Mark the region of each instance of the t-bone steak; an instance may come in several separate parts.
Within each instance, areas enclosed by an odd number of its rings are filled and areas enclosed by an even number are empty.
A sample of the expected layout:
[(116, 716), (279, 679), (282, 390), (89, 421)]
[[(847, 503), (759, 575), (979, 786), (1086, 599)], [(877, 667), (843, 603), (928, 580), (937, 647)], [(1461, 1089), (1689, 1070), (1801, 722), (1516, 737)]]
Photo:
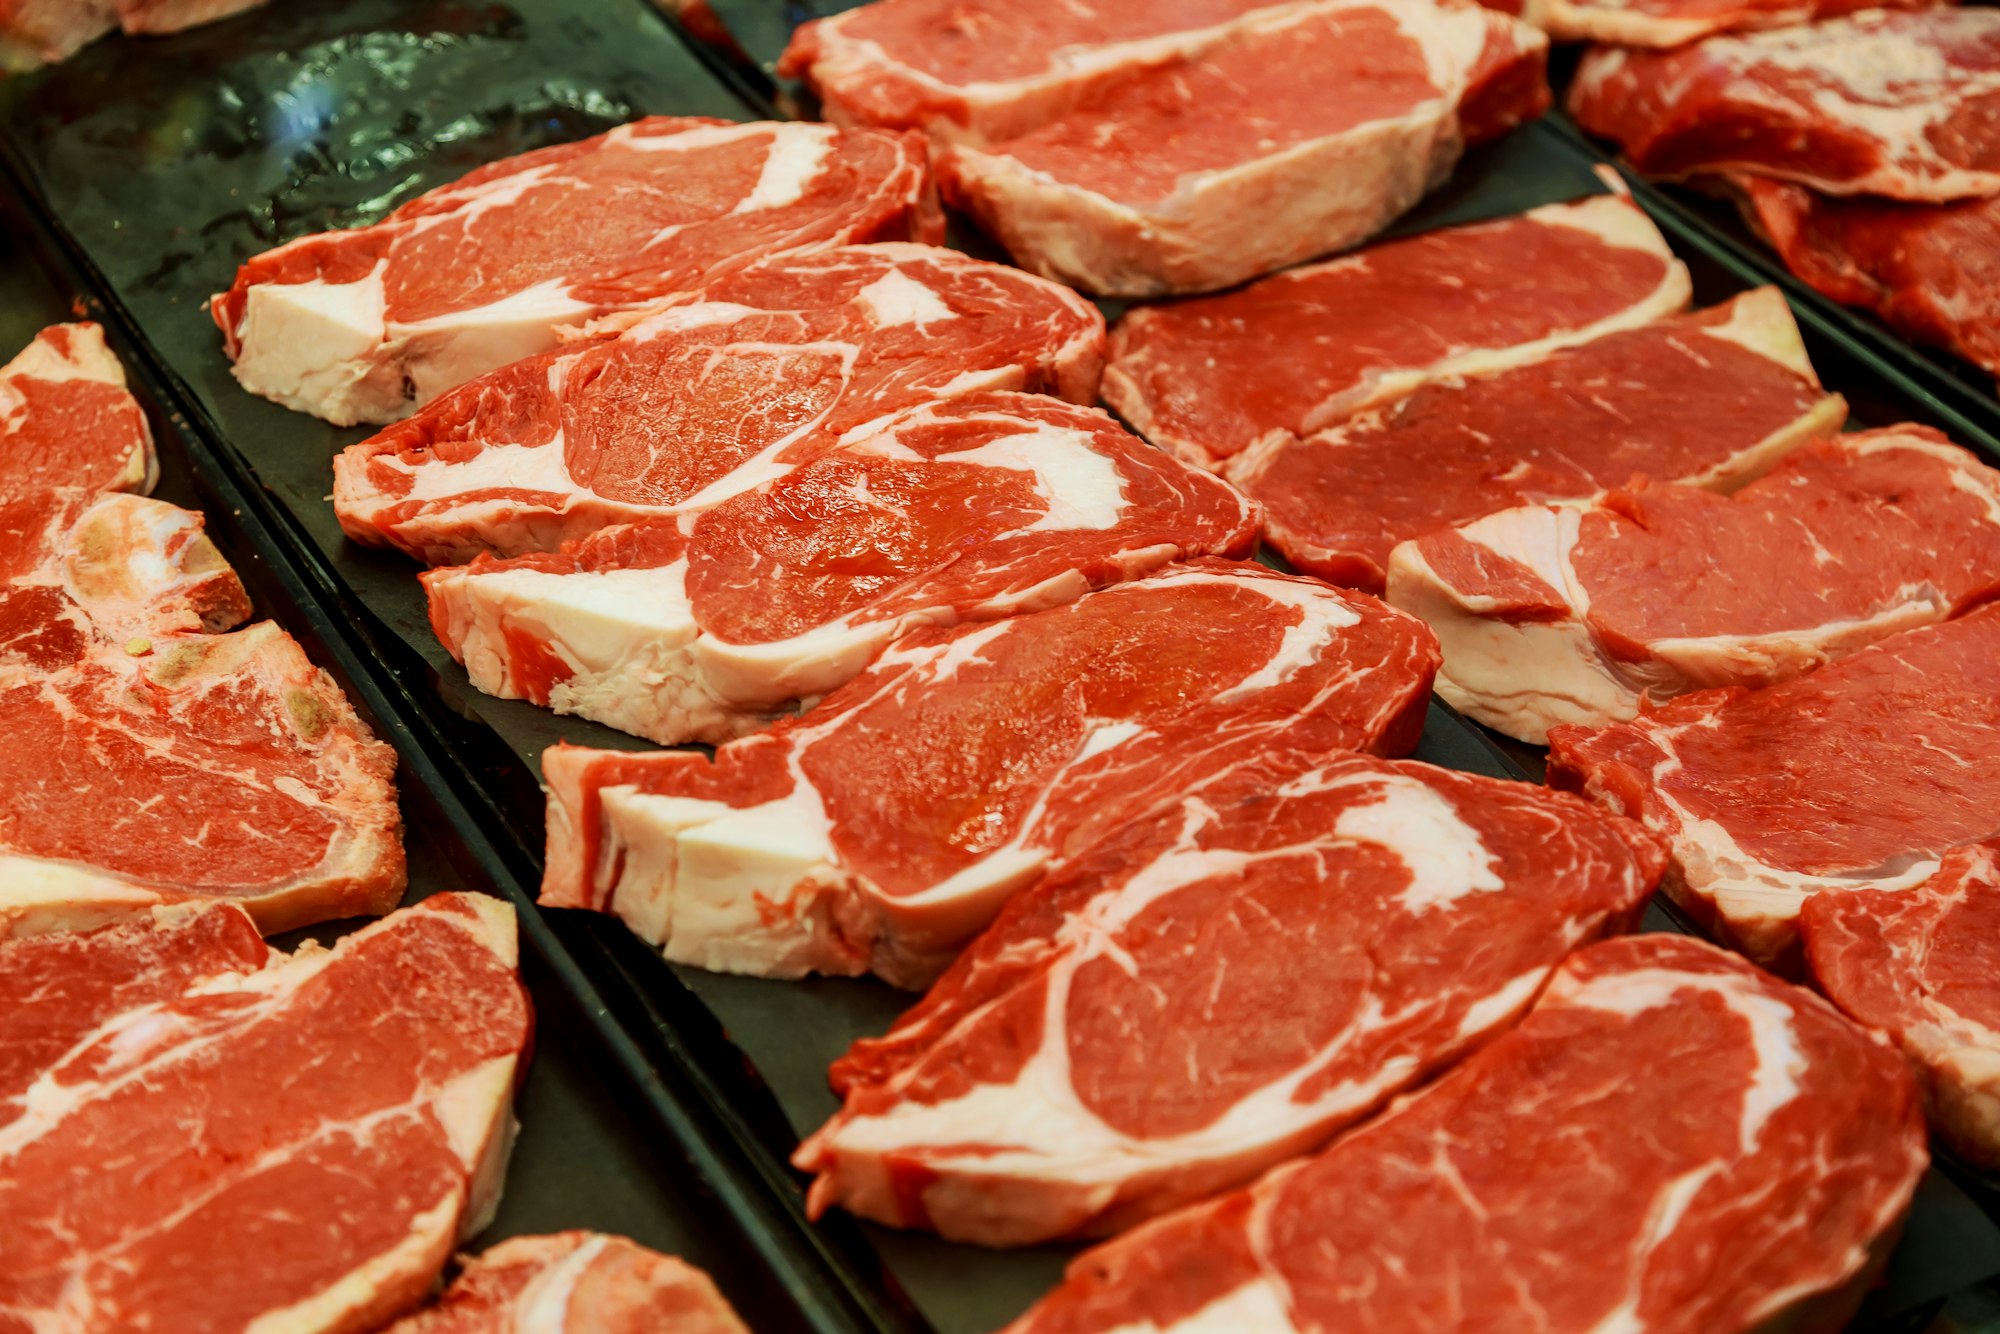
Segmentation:
[(1667, 52), (1602, 47), (1585, 56), (1569, 92), (1569, 110), (1586, 130), (1618, 142), (1637, 171), (1671, 177), (1718, 171), (1744, 171), (1793, 181), (1829, 193), (1936, 202), (2000, 194), (2000, 10), (1940, 6), (1911, 10), (1874, 10), (1797, 27), (1711, 38)]
[[(496, 1201), (512, 1132), (510, 1103), (531, 1030), (528, 1002), (517, 975), (514, 915), (500, 899), (445, 893), (360, 930), (329, 949), (308, 945), (259, 969), (216, 972), (165, 999), (138, 1003), (104, 1020), (40, 1074), (26, 1096), (27, 1111), (0, 1128), (0, 1326), (12, 1330), (153, 1330), (160, 1334), (253, 1329), (364, 1334), (413, 1306), (432, 1288), (455, 1243), (484, 1226)], [(12, 976), (7, 953), (45, 948), (32, 939), (0, 943), (0, 977)]]
[(279, 627), (268, 622), (222, 634), (250, 613), (241, 584), (202, 533), (200, 516), (149, 498), (61, 489), (0, 506), (0, 730), (12, 740), (0, 752), (0, 935), (92, 926), (133, 908), (205, 898), (233, 899), (269, 931), (390, 908), (406, 883), (390, 748), (374, 740), (335, 683)]
[(1536, 1330), (1540, 1334), (1643, 1330), (1675, 1334), (1747, 1334), (1752, 1330), (1842, 1328), (1879, 1273), (1928, 1160), (1915, 1089), (1892, 1048), (1815, 997), (1692, 939), (1656, 933), (1590, 945), (1563, 965), (1526, 1019), (1437, 1083), (1306, 1161), (1275, 1170), (1253, 1186), (1162, 1219), (1075, 1259), (1065, 1280), (1007, 1334), (1189, 1334), (1205, 1331), (1421, 1330), (1449, 1334)]
[(1045, 397), (988, 392), (920, 406), (848, 434), (842, 444), (761, 487), (683, 521), (665, 519), (603, 531), (562, 552), (432, 570), (424, 575), (433, 626), (479, 688), (601, 721), (659, 742), (720, 742), (758, 728), (793, 701), (825, 694), (860, 672), (881, 645), (909, 629), (1034, 611), (1189, 555), (1246, 555), (1258, 537), (1258, 512), (1228, 485), (1154, 450), (1099, 412)]
[(1804, 900), (1817, 893), (1917, 887), (1935, 874), (1941, 857), (1955, 847), (2000, 836), (2000, 606), (1988, 605), (1952, 621), (1902, 632), (1798, 679), (1754, 692), (1732, 687), (1685, 696), (1634, 720), (1597, 730), (1561, 726), (1550, 731), (1550, 781), (1578, 789), (1667, 836), (1675, 851), (1667, 891), (1715, 933), (1756, 960), (1798, 968), (1797, 916)]
[(1450, 175), (1465, 144), (1485, 141), (1547, 109), (1546, 39), (1538, 30), (1492, 10), (1451, 0), (1325, 0), (1247, 21), (1207, 48), (1097, 84), (1051, 118), (1008, 138), (945, 143), (935, 155), (941, 189), (1028, 269), (1093, 292), (1128, 297), (1216, 290), (1359, 242), (1377, 233)]
[(1901, 1044), (1923, 1087), (1932, 1125), (1957, 1152), (1984, 1169), (2000, 1168), (2000, 843), (1991, 841), (1954, 850), (1925, 884), (1907, 890), (1817, 894), (1801, 909), (1800, 924), (1811, 972), (1821, 990), (1858, 1021), (1890, 1034)]
[(1557, 348), (1677, 313), (1689, 302), (1689, 277), (1649, 219), (1624, 197), (1600, 196), (1507, 218), (1379, 244), (1341, 258), (1279, 273), (1233, 293), (1129, 310), (1113, 329), (1102, 388), (1104, 400), (1148, 439), (1189, 461), (1209, 468), (1273, 436), (1305, 436), (1433, 380), (1532, 361)]
[(832, 1073), (845, 1107), (799, 1149), (794, 1163), (816, 1177), (808, 1202), (815, 1213), (836, 1205), (891, 1226), (929, 1228), (953, 1239), (1002, 1246), (1118, 1232), (1146, 1218), (1244, 1183), (1275, 1163), (1311, 1149), (1513, 1024), (1570, 950), (1635, 918), (1667, 863), (1663, 844), (1633, 823), (1545, 789), (1400, 761), (1273, 752), (1253, 740), (1177, 800), (1115, 833), (1018, 896), (886, 1038), (860, 1041)]
[(706, 1275), (678, 1259), (658, 1253), (619, 1236), (574, 1231), (545, 1236), (513, 1237), (463, 1261), (463, 1268), (435, 1304), (390, 1326), (383, 1334), (749, 1334)]
[(1405, 543), (1390, 558), (1387, 600), (1429, 622), (1445, 650), (1438, 693), (1461, 712), (1520, 739), (1540, 744), (1553, 724), (1597, 726), (1636, 717), (1643, 705), (1718, 686), (1759, 687), (1790, 679), (1906, 628), (1947, 619), (2000, 592), (2000, 474), (1929, 428), (1909, 425), (1842, 436), (1802, 447), (1764, 477), (1726, 498), (1695, 487), (1637, 482), (1588, 504), (1515, 509)]
[(1838, 430), (1845, 417), (1844, 401), (1821, 390), (1782, 295), (1764, 287), (1720, 306), (1606, 336), (1489, 374), (1435, 381), (1398, 400), (1308, 438), (1275, 437), (1230, 459), (1224, 475), (1267, 508), (1267, 539), (1298, 568), (1341, 584), (1382, 591), (1391, 551), (1398, 543), (1520, 505), (1590, 498), (1641, 473), (1727, 492), (1761, 474), (1803, 441)]
[(158, 470), (149, 424), (127, 388), (123, 367), (107, 348), (99, 325), (75, 323), (46, 328), (0, 371), (0, 500), (18, 499), (51, 487), (73, 487), (91, 491), (149, 492), (157, 482)]
[(129, 1012), (174, 999), (191, 983), (219, 975), (255, 972), (265, 966), (270, 953), (249, 916), (233, 904), (209, 902), (172, 905), (130, 915), (93, 931), (47, 933), (0, 942), (0, 1132), (32, 1111), (30, 1099), (43, 1075), (74, 1049)]
[(1407, 754), (1421, 729), (1437, 652), (1423, 625), (1370, 599), (1251, 565), (1203, 559), (1065, 605), (988, 624), (919, 630), (889, 644), (867, 671), (800, 718), (719, 748), (713, 761), (698, 753), (601, 751), (559, 745), (543, 756), (550, 803), (544, 904), (612, 911), (675, 962), (774, 976), (873, 972), (901, 985), (927, 984), (1015, 891), (1087, 844), (1187, 789), (1220, 757), (1255, 744), (1316, 754), (1349, 749)]
[(1732, 191), (1753, 227), (1767, 237), (1793, 274), (1836, 301), (1871, 311), (1908, 338), (1950, 350), (1993, 374), (2000, 374), (2000, 229), (2000, 200), (1980, 199), (1933, 205), (1872, 198), (1824, 196), (1791, 183), (1738, 174), (1731, 178)]
[(376, 225), (304, 236), (249, 260), (211, 307), (240, 382), (251, 391), (340, 424), (390, 421), (469, 379), (556, 345), (560, 330), (699, 291), (720, 275), (758, 259), (859, 242), (940, 239), (942, 232), (919, 138), (803, 123), (733, 123), (701, 118), (647, 117), (594, 137), (497, 161), (407, 203)]
[(769, 262), (711, 283), (702, 298), (649, 316), (617, 336), (534, 356), (474, 381), (336, 458), (334, 498), (342, 526), (357, 542), (394, 546), (432, 564), (548, 550), (612, 524), (703, 509), (769, 480), (833, 445), (844, 432), (907, 406), (982, 389), (1029, 390), (1089, 403), (1102, 366), (1102, 315), (1070, 291), (1012, 269), (930, 246), (885, 243)]

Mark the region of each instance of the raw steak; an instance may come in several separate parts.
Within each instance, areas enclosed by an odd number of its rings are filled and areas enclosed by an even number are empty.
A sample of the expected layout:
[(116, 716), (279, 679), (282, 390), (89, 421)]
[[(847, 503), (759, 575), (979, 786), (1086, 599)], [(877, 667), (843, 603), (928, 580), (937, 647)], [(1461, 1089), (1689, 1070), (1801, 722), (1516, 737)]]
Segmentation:
[(845, 1107), (798, 1150), (794, 1164), (816, 1176), (808, 1202), (815, 1214), (837, 1204), (876, 1221), (994, 1246), (1118, 1232), (1143, 1219), (1248, 1181), (1272, 1164), (1311, 1149), (1513, 1023), (1571, 949), (1633, 919), (1665, 868), (1665, 848), (1636, 825), (1539, 788), (1399, 761), (1274, 754), (1254, 740), (1175, 801), (1117, 832), (1020, 895), (885, 1039), (860, 1041), (832, 1073)]
[(383, 1334), (749, 1334), (707, 1276), (691, 1266), (617, 1236), (573, 1231), (548, 1236), (514, 1237), (463, 1261), (463, 1268), (436, 1304), (389, 1327)]
[(1205, 559), (1051, 609), (985, 625), (919, 630), (887, 646), (867, 671), (801, 718), (719, 748), (713, 761), (698, 753), (598, 751), (559, 745), (543, 756), (550, 801), (544, 904), (612, 911), (671, 959), (715, 969), (778, 976), (873, 972), (903, 986), (927, 983), (1012, 895), (1051, 865), (1183, 791), (1221, 756), (1255, 745), (1317, 754), (1352, 748), (1406, 754), (1419, 734), (1436, 661), (1434, 642), (1422, 625), (1369, 599), (1247, 565)]
[(762, 257), (806, 253), (852, 242), (938, 238), (942, 232), (918, 139), (810, 124), (648, 117), (594, 137), (501, 160), (408, 202), (377, 225), (302, 237), (248, 261), (210, 308), (244, 388), (340, 424), (389, 421), (476, 376), (557, 345), (559, 330), (701, 290), (719, 276)]
[(90, 322), (46, 328), (0, 372), (0, 500), (18, 499), (50, 487), (74, 487), (92, 491), (149, 492), (157, 481), (158, 469), (148, 422), (126, 387), (124, 369), (107, 348), (100, 327)]
[(1493, 374), (1428, 383), (1409, 396), (1303, 440), (1278, 436), (1229, 460), (1224, 475), (1267, 507), (1267, 539), (1299, 568), (1341, 584), (1381, 591), (1391, 550), (1400, 542), (1522, 504), (1588, 498), (1641, 472), (1726, 492), (1763, 473), (1800, 442), (1838, 430), (1846, 414), (1844, 401), (1821, 391), (1782, 295), (1769, 287), (1746, 293), (1728, 304), (1616, 333)]
[(1151, 449), (1100, 412), (1044, 397), (994, 392), (923, 405), (851, 434), (837, 449), (697, 516), (606, 530), (562, 552), (430, 571), (424, 576), (433, 627), (481, 690), (601, 721), (659, 742), (722, 741), (762, 726), (793, 700), (825, 694), (862, 671), (879, 646), (911, 629), (1038, 610), (1188, 555), (1246, 555), (1257, 539), (1258, 513), (1232, 487)]
[(879, 0), (799, 27), (777, 67), (780, 76), (804, 78), (818, 95), (827, 118), (840, 124), (929, 129), (942, 135), (990, 141), (1028, 131), (1061, 113), (1100, 85), (1128, 78), (1133, 71), (1201, 53), (1248, 20), (1309, 7), (1298, 0), (1080, 0), (1034, 5), (1027, 15), (1018, 0)]
[(1938, 0), (1527, 0), (1523, 17), (1547, 31), (1555, 41), (1589, 41), (1636, 47), (1673, 48), (1716, 33), (1790, 27), (1879, 7), (1916, 8)]
[(117, 0), (120, 24), (125, 32), (136, 34), (159, 34), (175, 32), (222, 19), (261, 6), (267, 0)]
[(1708, 39), (1670, 52), (1601, 48), (1584, 57), (1569, 94), (1569, 109), (1585, 129), (1619, 143), (1635, 170), (1675, 178), (1707, 171), (1746, 171), (1787, 179), (1836, 195), (1866, 194), (1932, 202), (2000, 194), (2000, 10), (1934, 7), (1910, 11), (1876, 10), (1799, 27)]
[(1475, 5), (1415, 0), (1345, 0), (1307, 6), (1244, 25), (1205, 51), (1097, 88), (1054, 119), (1004, 141), (948, 144), (935, 157), (945, 197), (971, 214), (1023, 267), (1089, 291), (1127, 297), (1216, 290), (1357, 243), (1378, 232), (1451, 174), (1464, 144), (1490, 138), (1547, 109), (1546, 38), (1525, 24)]
[(437, 400), (417, 416), (347, 450), (335, 462), (335, 508), (348, 535), (366, 544), (395, 546), (431, 564), (465, 561), (485, 550), (506, 556), (553, 548), (612, 524), (706, 508), (773, 478), (834, 444), (842, 433), (907, 406), (982, 389), (1026, 389), (1088, 403), (1094, 394), (1103, 350), (1103, 317), (1074, 293), (1011, 269), (932, 247), (899, 244), (849, 248), (764, 264), (710, 284), (703, 299), (656, 313), (615, 337), (517, 362)]
[(1785, 182), (1739, 175), (1731, 178), (1740, 204), (1753, 226), (1768, 238), (1793, 273), (1833, 300), (1871, 310), (1907, 338), (1949, 349), (1991, 373), (2000, 374), (2000, 252), (2000, 201), (1984, 199), (1934, 205), (1865, 198), (1829, 198)]
[(1525, 1021), (1441, 1081), (1309, 1160), (1274, 1171), (1254, 1186), (1163, 1219), (1073, 1261), (1066, 1281), (1010, 1329), (1009, 1334), (1193, 1334), (1197, 1331), (1401, 1330), (1573, 1334), (1632, 1329), (1680, 1334), (1840, 1328), (1880, 1271), (1927, 1159), (1911, 1081), (1890, 1048), (1815, 998), (1689, 938), (1649, 934), (1589, 946), (1564, 964)]
[(509, 1104), (531, 1029), (527, 999), (517, 977), (514, 916), (502, 901), (477, 895), (444, 894), (396, 914), (324, 949), (308, 946), (255, 972), (226, 972), (111, 1018), (39, 1077), (25, 1113), (0, 1130), (0, 1323), (12, 1329), (199, 1331), (270, 1329), (361, 1334), (414, 1305), (431, 1286), (457, 1240), (483, 1226), (495, 1201), (512, 1133)]
[(1792, 678), (1903, 629), (1947, 619), (2000, 590), (2000, 474), (1925, 426), (1901, 426), (1810, 443), (1734, 496), (1640, 480), (1584, 506), (1522, 507), (1401, 544), (1390, 559), (1387, 600), (1429, 622), (1445, 649), (1438, 693), (1460, 711), (1518, 738), (1540, 744), (1555, 723), (1595, 726), (1633, 718), (1644, 705), (1717, 685), (1756, 688)]
[(1733, 687), (1686, 696), (1630, 722), (1597, 730), (1561, 726), (1550, 731), (1550, 782), (1578, 789), (1669, 837), (1676, 858), (1666, 889), (1713, 932), (1753, 958), (1789, 968), (1798, 967), (1797, 915), (1805, 899), (1822, 891), (1913, 888), (1928, 879), (1951, 848), (2000, 835), (2000, 606), (1989, 606), (1940, 625), (1908, 630), (1794, 681), (1752, 692)]
[(1129, 310), (1113, 329), (1102, 388), (1104, 400), (1149, 440), (1207, 468), (1277, 435), (1305, 435), (1342, 421), (1364, 407), (1408, 393), (1427, 380), (1532, 361), (1551, 350), (1676, 313), (1688, 305), (1689, 278), (1651, 222), (1628, 199), (1603, 195), (1510, 218), (1384, 243), (1339, 259), (1279, 273), (1234, 293)]
[(178, 904), (132, 915), (93, 931), (51, 933), (0, 941), (0, 1132), (29, 1113), (29, 1095), (40, 1078), (74, 1049), (93, 1040), (103, 1027), (140, 1008), (172, 1000), (194, 982), (217, 975), (251, 973), (265, 966), (270, 954), (249, 916), (231, 903)]
[(1908, 890), (1818, 894), (1801, 909), (1800, 926), (1811, 971), (1821, 989), (1849, 1015), (1896, 1038), (1917, 1073), (1933, 1127), (1961, 1155), (1985, 1169), (2000, 1167), (2000, 843), (1988, 842), (1953, 850), (1926, 883)]

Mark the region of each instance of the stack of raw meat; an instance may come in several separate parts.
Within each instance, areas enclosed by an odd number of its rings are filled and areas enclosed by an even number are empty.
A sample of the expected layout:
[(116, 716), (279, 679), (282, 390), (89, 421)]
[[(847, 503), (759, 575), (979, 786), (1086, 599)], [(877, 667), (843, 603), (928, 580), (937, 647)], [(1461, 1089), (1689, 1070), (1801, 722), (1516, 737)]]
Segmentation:
[[(2000, 303), (1993, 294), (2000, 269), (2000, 137), (1993, 128), (2000, 99), (2000, 14), (1985, 8), (1936, 7), (1864, 12), (1771, 31), (1717, 35), (1672, 50), (1598, 49), (1585, 56), (1570, 93), (1569, 108), (1586, 129), (1617, 142), (1638, 171), (1713, 187), (1733, 197), (1796, 275), (1836, 300), (1870, 309), (1908, 337), (1949, 349), (1991, 372), (2000, 372)], [(1697, 35), (1694, 31), (1633, 32), (1611, 27), (1592, 36), (1662, 46)]]
[(1491, 139), (1547, 108), (1546, 38), (1517, 19), (1459, 0), (1211, 0), (1190, 4), (1105, 0), (1023, 7), (997, 0), (879, 0), (801, 27), (778, 69), (806, 79), (835, 123), (921, 129), (930, 133), (943, 189), (1028, 269), (1099, 294), (1137, 296), (1218, 289), (1358, 242), (1379, 231), (1449, 176), (1465, 146)]

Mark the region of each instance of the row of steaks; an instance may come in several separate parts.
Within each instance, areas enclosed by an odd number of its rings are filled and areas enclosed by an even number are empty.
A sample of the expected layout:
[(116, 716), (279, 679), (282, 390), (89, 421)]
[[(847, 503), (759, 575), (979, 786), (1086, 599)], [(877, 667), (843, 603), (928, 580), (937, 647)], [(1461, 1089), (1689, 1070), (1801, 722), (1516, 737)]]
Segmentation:
[(391, 756), (297, 642), (271, 622), (233, 630), (251, 612), (245, 589), (192, 512), (146, 497), (160, 476), (149, 425), (95, 324), (46, 329), (0, 376), (0, 732), (0, 865), (0, 1329), (57, 1334), (269, 1328), (409, 1334), (500, 1334), (517, 1329), (606, 1334), (668, 1322), (701, 1334), (743, 1331), (705, 1276), (620, 1238), (584, 1233), (516, 1239), (467, 1260), (447, 1293), (422, 1309), (455, 1247), (491, 1220), (513, 1136), (512, 1106), (533, 1024), (518, 973), (513, 912), (496, 898), (440, 893), (325, 947), (278, 952), (261, 937), (300, 924), (391, 910), (406, 883)]
[[(1725, 819), (1844, 856), (1855, 812), (1721, 795), (1679, 829), (1640, 802), (1681, 773), (1764, 791), (1758, 750), (1722, 722), (1694, 727), (1718, 758), (1615, 781), (1563, 758), (1663, 719), (1644, 664), (1702, 639), (1806, 645), (1726, 700), (1696, 692), (1671, 708), (1717, 710), (1810, 684), (1866, 715), (1922, 788), (1959, 757), (1880, 689), (1885, 656), (1924, 677), (1910, 693), (1974, 734), (1991, 691), (1949, 681), (1997, 624), (1951, 583), (1958, 541), (1990, 542), (1981, 465), (1918, 428), (1833, 444), (1846, 407), (1819, 387), (1782, 301), (1766, 291), (1687, 315), (1687, 276), (1632, 205), (1612, 196), (1375, 248), (1223, 295), (1128, 315), (1107, 349), (1097, 312), (1051, 282), (938, 249), (917, 128), (931, 136), (945, 186), (1032, 268), (1105, 287), (1036, 253), (1120, 238), (1094, 201), (1037, 183), (1061, 224), (1014, 237), (949, 164), (1115, 143), (1172, 100), (1136, 94), (1163, 68), (1197, 88), (1273, 15), (1230, 5), (1174, 34), (1118, 28), (1139, 10), (1068, 5), (1060, 21), (1097, 25), (1106, 99), (965, 18), (959, 81), (904, 78), (897, 15), (919, 41), (940, 27), (898, 0), (807, 30), (793, 57), (852, 128), (651, 121), (474, 174), (361, 231), (308, 238), (254, 261), (214, 309), (246, 386), (341, 419), (415, 413), (341, 455), (334, 506), (350, 536), (422, 559), (435, 628), (479, 685), (670, 742), (718, 742), (717, 753), (551, 750), (546, 904), (608, 909), (679, 962), (778, 976), (868, 972), (931, 991), (887, 1036), (859, 1044), (832, 1071), (844, 1107), (799, 1149), (813, 1204), (995, 1245), (1138, 1230), (1083, 1259), (1021, 1329), (1320, 1328), (1349, 1325), (1745, 1328), (1783, 1314), (1836, 1323), (1866, 1289), (1926, 1160), (1916, 1092), (1894, 1047), (1809, 994), (1708, 945), (1623, 932), (1657, 885), (1702, 902), (1691, 849)], [(1654, 502), (1703, 514), (1664, 542), (1690, 568), (1728, 569), (1727, 539), (1780, 552), (1819, 599), (1717, 597), (1692, 628), (1646, 624), (1664, 558), (1646, 554), (1570, 602), (1582, 630), (1517, 654), (1518, 616), (1474, 577), (1532, 594), (1550, 562), (1419, 555), (1463, 525), (1621, 519)], [(1487, 680), (1459, 697), (1534, 693), (1558, 649), (1628, 689), (1553, 701), (1558, 767), (1597, 802), (1409, 762), (1435, 673)], [(1814, 934), (1821, 985), (1877, 1027), (1915, 1026), (1841, 990), (1846, 965), (1895, 1004), (1929, 993), (1884, 977), (1947, 959), (1943, 910), (1885, 927), (1872, 899), (1834, 894), (1858, 911)], [(1907, 558), (1917, 580), (1869, 629), (1833, 636), (1849, 562), (1941, 514)], [(614, 179), (635, 210), (594, 214), (616, 258), (503, 254), (522, 227)], [(1986, 862), (1903, 824), (1898, 903), (1977, 901)], [(1394, 605), (1407, 570), (1425, 598), (1462, 594), (1464, 624), (1444, 639)], [(1241, 563), (1261, 532), (1313, 579)], [(1160, 451), (1088, 407), (1108, 350), (1107, 397)], [(1975, 818), (1968, 778), (1926, 810), (1945, 823)], [(1558, 282), (1511, 262), (1534, 248), (1562, 257)], [(1552, 1201), (1546, 1161), (1587, 1166)], [(1758, 540), (1788, 522), (1825, 550)], [(1332, 22), (1334, 6), (1297, 5), (1284, 22)], [(843, 87), (916, 99), (870, 108)], [(1670, 1052), (1674, 1081), (1636, 1078)], [(480, 262), (419, 263), (434, 245)]]

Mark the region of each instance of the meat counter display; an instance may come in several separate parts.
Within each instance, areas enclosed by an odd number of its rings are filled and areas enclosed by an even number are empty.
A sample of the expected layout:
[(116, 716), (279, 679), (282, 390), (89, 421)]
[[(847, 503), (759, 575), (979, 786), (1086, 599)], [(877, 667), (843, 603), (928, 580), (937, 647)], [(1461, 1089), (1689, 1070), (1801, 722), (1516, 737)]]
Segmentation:
[[(580, 1012), (631, 1116), (710, 1193), (714, 1236), (639, 1235), (712, 1271), (718, 1284), (588, 1216), (486, 1250), (408, 1328), (485, 1328), (558, 1304), (579, 1330), (649, 1308), (757, 1328), (989, 1330), (1495, 1328), (1533, 1308), (1563, 1326), (1894, 1328), (1958, 1317), (2000, 1265), (1986, 1068), (1992, 872), (1979, 746), (1998, 720), (1982, 680), (1995, 440), (1904, 369), (1885, 365), (1538, 115), (1548, 103), (1543, 33), (1516, 17), (1437, 0), (1063, 6), (1037, 41), (983, 3), (887, 0), (801, 30), (786, 57), (720, 6), (734, 50), (698, 46), (639, 0), (471, 8), (360, 2), (260, 11), (151, 45), (113, 37), (7, 89), (6, 168), (51, 257), (74, 268), (262, 543), (340, 644), (402, 753), (454, 812), (449, 843), (513, 894), (556, 1007)], [(442, 899), (300, 953), (224, 961), (192, 996), (248, 994), (287, 1016)], [(508, 1057), (504, 1040), (440, 1106), (475, 1220)], [(444, 1250), (398, 1277), (310, 1308), (304, 1328), (375, 1328), (430, 1299)], [(453, 984), (413, 1014), (457, 1033), (507, 1023), (508, 1006)], [(95, 937), (22, 932), (11, 946), (63, 975)], [(835, 121), (780, 117), (756, 63), (802, 80), (785, 105)], [(108, 908), (105, 959), (158, 948)], [(44, 876), (55, 914), (86, 911), (80, 889)]]

